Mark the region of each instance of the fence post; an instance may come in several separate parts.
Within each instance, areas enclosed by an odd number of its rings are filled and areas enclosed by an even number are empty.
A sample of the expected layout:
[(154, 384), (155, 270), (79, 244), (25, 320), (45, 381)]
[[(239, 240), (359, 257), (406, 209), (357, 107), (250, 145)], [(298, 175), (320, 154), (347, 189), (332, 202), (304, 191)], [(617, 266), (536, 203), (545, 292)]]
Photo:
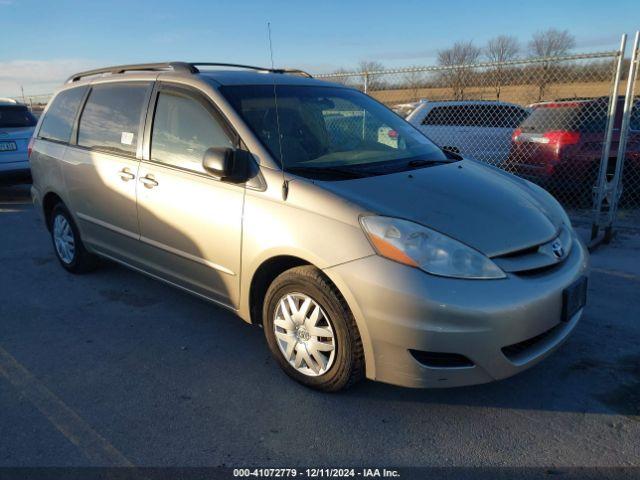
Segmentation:
[(635, 84), (638, 72), (640, 35), (640, 31), (637, 31), (634, 39), (626, 87), (624, 107), (620, 132), (616, 166), (614, 177), (612, 181), (613, 189), (611, 196), (614, 201), (610, 208), (611, 212), (609, 218), (609, 222), (605, 229), (605, 239), (610, 241), (613, 231), (613, 226), (616, 216), (619, 202), (623, 190), (622, 177), (625, 162), (627, 138), (630, 125), (630, 119), (634, 102), (634, 96)]
[(607, 116), (605, 140), (603, 144), (602, 155), (596, 184), (594, 187), (595, 193), (594, 198), (591, 237), (591, 241), (596, 238), (601, 224), (602, 204), (609, 189), (609, 185), (606, 178), (611, 147), (612, 136), (613, 132), (618, 101), (618, 97), (619, 85), (623, 67), (624, 54), (626, 46), (627, 34), (622, 35), (613, 82), (608, 108)]
[(367, 94), (368, 92), (369, 74), (365, 70), (364, 75), (364, 93)]

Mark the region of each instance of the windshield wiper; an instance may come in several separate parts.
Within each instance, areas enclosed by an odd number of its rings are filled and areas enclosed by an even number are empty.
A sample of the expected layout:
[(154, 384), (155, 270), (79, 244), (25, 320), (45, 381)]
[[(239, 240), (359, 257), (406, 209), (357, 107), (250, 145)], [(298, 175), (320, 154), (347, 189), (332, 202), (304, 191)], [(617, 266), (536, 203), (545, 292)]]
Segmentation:
[(315, 167), (296, 166), (292, 167), (286, 167), (285, 170), (291, 173), (297, 174), (329, 177), (338, 175), (343, 178), (361, 178), (368, 176), (364, 173), (344, 168), (336, 167)]
[(450, 160), (431, 159), (414, 159), (407, 162), (394, 162), (383, 165), (374, 165), (370, 167), (363, 166), (362, 170), (374, 174), (386, 174), (395, 173), (429, 166), (433, 166), (450, 163)]
[(431, 159), (433, 160), (423, 159), (415, 159), (417, 160), (412, 160), (408, 162), (407, 166), (413, 168), (418, 168), (429, 165), (436, 165), (450, 163), (452, 162), (449, 160), (444, 160), (438, 159), (440, 160)]

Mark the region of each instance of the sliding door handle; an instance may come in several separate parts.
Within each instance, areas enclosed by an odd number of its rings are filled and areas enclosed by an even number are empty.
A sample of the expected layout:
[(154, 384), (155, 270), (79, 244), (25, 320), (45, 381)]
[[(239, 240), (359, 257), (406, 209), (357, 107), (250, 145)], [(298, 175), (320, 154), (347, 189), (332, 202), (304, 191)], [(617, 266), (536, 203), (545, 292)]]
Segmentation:
[(140, 180), (145, 186), (147, 188), (152, 188), (159, 185), (158, 184), (158, 183), (152, 175), (148, 174), (148, 175), (141, 177)]
[(135, 176), (127, 167), (124, 168), (118, 172), (120, 176), (121, 180), (126, 181), (134, 180)]

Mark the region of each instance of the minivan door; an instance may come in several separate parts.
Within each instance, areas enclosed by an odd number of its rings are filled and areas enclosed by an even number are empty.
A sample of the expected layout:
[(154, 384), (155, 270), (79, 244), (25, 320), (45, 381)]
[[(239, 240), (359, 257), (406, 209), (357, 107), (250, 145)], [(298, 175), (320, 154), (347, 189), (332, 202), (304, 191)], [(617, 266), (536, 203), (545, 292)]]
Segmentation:
[(77, 219), (85, 242), (101, 253), (118, 259), (129, 260), (134, 256), (138, 245), (139, 235), (136, 201), (137, 178), (139, 163), (138, 157), (142, 150), (141, 133), (153, 83), (146, 81), (106, 83), (92, 86), (80, 116), (74, 142), (67, 148), (64, 158), (64, 175), (72, 209)]
[(141, 164), (138, 182), (138, 209), (142, 244), (145, 251), (146, 269), (169, 281), (233, 308), (238, 305), (240, 264), (242, 214), (245, 190), (244, 186), (221, 181), (208, 174), (202, 167), (203, 153), (210, 147), (235, 147), (237, 142), (216, 109), (204, 95), (186, 87), (160, 84), (150, 110), (153, 120), (146, 130), (148, 149)]

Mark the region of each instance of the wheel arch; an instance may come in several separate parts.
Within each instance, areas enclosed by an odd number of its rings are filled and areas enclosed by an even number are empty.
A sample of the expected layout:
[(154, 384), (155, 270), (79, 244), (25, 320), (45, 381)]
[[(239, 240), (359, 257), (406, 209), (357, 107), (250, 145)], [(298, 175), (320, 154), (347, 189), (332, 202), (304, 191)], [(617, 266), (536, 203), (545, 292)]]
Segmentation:
[(292, 268), (305, 265), (313, 265), (312, 263), (299, 257), (291, 255), (278, 255), (267, 259), (262, 262), (255, 271), (252, 277), (249, 288), (248, 297), (249, 319), (250, 323), (257, 325), (262, 325), (262, 306), (267, 291), (272, 282), (282, 273)]
[(277, 255), (266, 259), (258, 266), (253, 275), (250, 283), (248, 297), (248, 314), (245, 320), (252, 324), (262, 326), (262, 305), (268, 288), (276, 277), (287, 270), (299, 266), (308, 265), (316, 267), (336, 288), (344, 298), (355, 320), (363, 345), (365, 360), (365, 376), (371, 379), (375, 378), (375, 359), (373, 354), (371, 338), (362, 313), (353, 295), (344, 281), (340, 278), (330, 269), (324, 269), (317, 266), (313, 262), (294, 255)]
[(42, 200), (42, 208), (46, 227), (49, 231), (51, 228), (51, 215), (56, 204), (60, 203), (64, 204), (63, 199), (59, 195), (52, 191), (46, 193)]

